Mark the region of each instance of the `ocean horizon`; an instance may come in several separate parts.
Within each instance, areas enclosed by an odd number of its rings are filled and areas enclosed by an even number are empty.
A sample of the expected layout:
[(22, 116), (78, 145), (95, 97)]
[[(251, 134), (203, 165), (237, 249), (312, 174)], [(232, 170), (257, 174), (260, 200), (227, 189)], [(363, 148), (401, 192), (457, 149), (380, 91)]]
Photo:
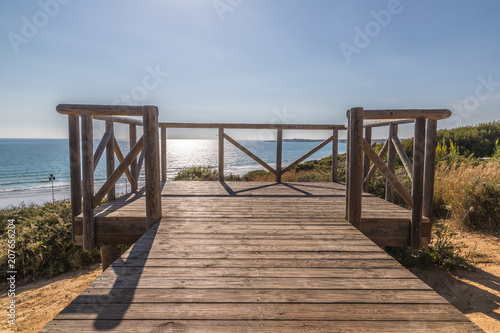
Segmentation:
[[(34, 139), (0, 138), (0, 207), (34, 202), (38, 204), (52, 200), (52, 187), (56, 200), (68, 198), (70, 189), (69, 146), (68, 139)], [(218, 159), (218, 141), (213, 139), (167, 139), (167, 180), (173, 180), (177, 174), (181, 171), (194, 166), (217, 167)], [(225, 174), (233, 174), (241, 176), (252, 170), (263, 169), (259, 164), (228, 142), (225, 142)], [(317, 145), (321, 140), (288, 139), (283, 141), (283, 152), (282, 163), (283, 167), (291, 163)], [(276, 158), (276, 142), (271, 140), (238, 140), (242, 144), (265, 162), (274, 167)], [(94, 180), (96, 190), (106, 181), (105, 159), (101, 159), (95, 171)], [(332, 147), (331, 142), (306, 160), (311, 160), (323, 158), (331, 155)], [(117, 192), (125, 192), (130, 189), (126, 179), (124, 175), (118, 181), (116, 187)], [(117, 140), (124, 154), (129, 151), (128, 141)], [(345, 152), (346, 148), (345, 142), (340, 141), (338, 149), (340, 154)], [(139, 187), (144, 186), (144, 170), (140, 170)], [(98, 146), (99, 140), (94, 139), (94, 150)], [(54, 181), (49, 180), (50, 175), (55, 177)], [(119, 163), (116, 159), (115, 166)]]

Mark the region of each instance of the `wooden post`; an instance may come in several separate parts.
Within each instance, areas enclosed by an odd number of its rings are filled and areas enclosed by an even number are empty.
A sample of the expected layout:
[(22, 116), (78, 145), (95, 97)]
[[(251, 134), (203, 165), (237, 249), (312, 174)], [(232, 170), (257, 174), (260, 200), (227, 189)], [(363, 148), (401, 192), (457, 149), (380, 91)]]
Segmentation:
[(363, 108), (352, 108), (350, 112), (349, 147), (350, 147), (349, 158), (349, 184), (348, 211), (349, 222), (355, 227), (359, 228), (361, 223), (362, 197), (363, 177), (363, 166), (362, 162), (363, 158), (363, 148), (362, 144), (363, 136)]
[(349, 146), (350, 134), (351, 123), (350, 114), (350, 110), (348, 110), (347, 113), (347, 121), (348, 125), (347, 128), (346, 147), (346, 151), (345, 172), (345, 181), (346, 199), (346, 203), (345, 218), (348, 222), (349, 220), (349, 185), (350, 155), (350, 144)]
[(219, 181), (223, 181), (224, 179), (224, 129), (223, 127), (219, 127), (218, 136), (218, 177)]
[(159, 147), (158, 122), (158, 108), (154, 106), (143, 106), (143, 126), (144, 132), (143, 136), (144, 140), (145, 160), (146, 210), (146, 226), (149, 230), (154, 224), (160, 220), (162, 215), (161, 198), (160, 169)]
[(422, 215), (423, 193), (424, 158), (425, 146), (425, 125), (426, 121), (424, 117), (416, 118), (415, 124), (414, 137), (413, 166), (413, 179), (412, 188), (413, 206), (411, 214), (411, 247), (417, 250), (420, 246), (421, 235)]
[(100, 245), (101, 262), (102, 266), (102, 270), (104, 271), (117, 259), (117, 255), (115, 246), (111, 245)]
[(277, 140), (276, 161), (276, 182), (281, 182), (282, 166), (282, 129), (278, 127), (277, 132)]
[(164, 182), (167, 180), (167, 160), (166, 156), (167, 140), (167, 134), (166, 127), (161, 127), (161, 181)]
[[(114, 142), (114, 124), (112, 120), (106, 122), (106, 131), (110, 131), (111, 135), (106, 147), (106, 161), (107, 177), (109, 178), (113, 172), (115, 168)], [(115, 187), (113, 186), (108, 193), (107, 197), (109, 202), (116, 199)]]
[(338, 182), (338, 130), (333, 130), (332, 149), (332, 182)]
[[(130, 172), (135, 180), (136, 181), (134, 185), (135, 188), (131, 188), (131, 192), (137, 190), (139, 179), (139, 173), (137, 159), (134, 159), (130, 166)], [(136, 125), (134, 124), (130, 124), (129, 127), (129, 148), (132, 149), (132, 147), (136, 144), (137, 140), (137, 132)]]
[[(391, 139), (395, 134), (397, 136), (398, 129), (398, 125), (390, 123), (389, 128), (389, 133), (388, 152), (387, 163), (389, 170), (393, 173), (395, 173), (396, 159), (397, 153), (393, 143)], [(390, 202), (394, 202), (394, 187), (386, 180), (386, 187), (385, 200)]]
[[(437, 120), (428, 119), (426, 122), (425, 157), (424, 166), (423, 211), (423, 215), (427, 217), (432, 220), (433, 203), (433, 199), (435, 175), (436, 145), (437, 146)], [(425, 237), (430, 237), (430, 235), (422, 235)]]
[(76, 115), (68, 115), (69, 134), (70, 172), (71, 194), (72, 229), (72, 239), (75, 243), (75, 232), (74, 227), (75, 221), (75, 217), (82, 213), (82, 193), (80, 147), (80, 140), (79, 117)]
[[(370, 161), (369, 157), (365, 154), (364, 153), (363, 172), (363, 178), (364, 180), (367, 176), (369, 172), (370, 168)], [(365, 139), (371, 146), (372, 131), (372, 127), (366, 127), (365, 130)], [(363, 190), (368, 193), (368, 184), (367, 184), (363, 186)]]
[(86, 250), (92, 250), (95, 245), (95, 230), (93, 210), (94, 182), (93, 172), (94, 168), (93, 153), (93, 131), (92, 116), (82, 112), (81, 117), (82, 151), (82, 172), (83, 180), (82, 184), (83, 190), (83, 248)]

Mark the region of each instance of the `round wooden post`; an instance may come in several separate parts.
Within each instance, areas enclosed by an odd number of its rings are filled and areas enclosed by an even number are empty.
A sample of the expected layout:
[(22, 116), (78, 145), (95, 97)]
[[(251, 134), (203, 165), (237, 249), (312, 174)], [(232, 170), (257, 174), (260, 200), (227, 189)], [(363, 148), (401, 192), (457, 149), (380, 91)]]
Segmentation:
[(117, 252), (115, 246), (111, 245), (100, 245), (101, 262), (102, 266), (102, 270), (105, 271), (117, 258)]
[(411, 248), (416, 249), (420, 248), (422, 218), (423, 190), (424, 161), (425, 143), (425, 125), (426, 121), (424, 117), (416, 118), (415, 124), (414, 137), (413, 166), (413, 176), (412, 189), (413, 207), (411, 213)]
[[(435, 173), (436, 148), (437, 146), (437, 120), (428, 119), (426, 122), (426, 134), (424, 171), (423, 210), (423, 215), (429, 218), (432, 223), (433, 200)], [(430, 235), (422, 235), (425, 237), (430, 237)]]
[(218, 177), (219, 181), (223, 181), (224, 179), (224, 128), (220, 127), (218, 131)]
[(167, 134), (166, 127), (161, 127), (161, 179), (164, 183), (167, 179), (167, 161), (166, 156), (167, 156), (166, 152), (167, 146)]
[(158, 108), (154, 106), (143, 106), (143, 124), (144, 132), (143, 136), (144, 140), (145, 160), (146, 209), (146, 223), (147, 229), (151, 228), (154, 224), (160, 220), (162, 215), (161, 198), (160, 169), (159, 146), (158, 123)]
[(70, 171), (71, 195), (72, 228), (72, 239), (75, 243), (75, 217), (82, 213), (82, 188), (81, 175), (80, 140), (79, 117), (76, 115), (68, 115), (69, 135)]
[[(365, 154), (364, 153), (363, 170), (363, 179), (365, 179), (369, 172), (370, 168), (370, 161), (369, 157)], [(371, 145), (372, 132), (372, 128), (370, 127), (366, 127), (365, 130), (365, 140)], [(368, 182), (367, 184), (363, 186), (363, 190), (368, 193)]]
[[(388, 167), (391, 172), (395, 174), (395, 170), (396, 162), (397, 152), (391, 139), (393, 135), (397, 136), (398, 130), (398, 125), (390, 123), (389, 128), (389, 136), (387, 162)], [(385, 200), (390, 202), (394, 202), (394, 187), (389, 183), (391, 182), (386, 181), (386, 185)]]
[(93, 210), (94, 182), (93, 171), (94, 171), (93, 150), (93, 133), (92, 116), (82, 112), (81, 117), (82, 152), (82, 173), (83, 179), (82, 183), (83, 193), (83, 248), (86, 250), (92, 250), (95, 245), (95, 230)]
[(281, 182), (282, 164), (282, 129), (278, 127), (277, 132), (277, 144), (276, 163), (276, 182)]
[[(134, 185), (136, 185), (130, 190), (134, 191), (137, 190), (137, 186), (139, 179), (139, 173), (137, 159), (136, 157), (131, 164), (130, 167), (130, 172), (132, 176), (136, 181)], [(130, 124), (129, 127), (129, 144), (130, 150), (136, 144), (137, 140), (137, 129), (135, 124)]]
[(332, 149), (332, 182), (338, 182), (338, 130), (333, 130)]
[[(112, 120), (106, 122), (106, 131), (110, 131), (111, 135), (108, 141), (106, 148), (106, 159), (107, 177), (109, 178), (114, 171), (115, 167), (114, 143), (114, 124)], [(108, 201), (116, 200), (115, 187), (113, 186), (110, 190), (107, 195)]]
[(363, 153), (362, 143), (363, 137), (363, 108), (352, 108), (350, 112), (349, 145), (350, 149), (349, 156), (349, 179), (348, 212), (349, 222), (355, 227), (359, 228), (361, 223), (362, 199), (363, 176), (363, 165), (362, 167)]

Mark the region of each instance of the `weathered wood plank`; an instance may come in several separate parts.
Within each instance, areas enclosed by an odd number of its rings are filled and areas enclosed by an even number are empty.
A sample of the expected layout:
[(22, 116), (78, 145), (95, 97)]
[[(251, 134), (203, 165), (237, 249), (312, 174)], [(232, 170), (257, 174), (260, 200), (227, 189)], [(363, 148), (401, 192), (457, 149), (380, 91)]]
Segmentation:
[(83, 217), (83, 249), (90, 250), (95, 246), (95, 231), (93, 206), (94, 192), (94, 187), (93, 144), (93, 125), (92, 116), (84, 112), (81, 116), (82, 150), (82, 171), (83, 211), (82, 209)]

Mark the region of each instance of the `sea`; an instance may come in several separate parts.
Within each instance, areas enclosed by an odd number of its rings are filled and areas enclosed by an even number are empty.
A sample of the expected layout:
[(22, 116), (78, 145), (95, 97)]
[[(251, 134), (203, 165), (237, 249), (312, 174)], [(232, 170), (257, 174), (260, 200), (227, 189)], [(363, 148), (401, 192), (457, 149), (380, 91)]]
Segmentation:
[[(67, 139), (0, 139), (0, 207), (25, 203), (42, 203), (47, 201), (69, 198), (70, 183), (69, 162), (69, 145)], [(192, 166), (217, 167), (218, 159), (218, 140), (200, 140), (168, 139), (167, 144), (167, 179), (172, 181), (179, 172)], [(250, 171), (264, 168), (230, 143), (225, 141), (225, 174), (243, 175)], [(288, 165), (320, 143), (319, 141), (285, 140), (283, 144), (282, 167)], [(274, 167), (276, 158), (276, 141), (248, 140), (238, 141), (265, 162)], [(95, 171), (94, 178), (96, 190), (105, 182), (106, 176), (105, 158), (103, 156)], [(306, 160), (318, 159), (331, 155), (332, 148), (331, 142)], [(130, 189), (126, 179), (123, 175), (116, 185), (117, 192), (126, 192)], [(129, 151), (129, 145), (127, 141), (118, 141), (124, 155)], [(346, 151), (346, 144), (341, 142), (338, 148), (340, 154)], [(142, 169), (138, 186), (144, 185), (144, 167)], [(100, 140), (94, 140), (94, 150), (97, 146)]]

